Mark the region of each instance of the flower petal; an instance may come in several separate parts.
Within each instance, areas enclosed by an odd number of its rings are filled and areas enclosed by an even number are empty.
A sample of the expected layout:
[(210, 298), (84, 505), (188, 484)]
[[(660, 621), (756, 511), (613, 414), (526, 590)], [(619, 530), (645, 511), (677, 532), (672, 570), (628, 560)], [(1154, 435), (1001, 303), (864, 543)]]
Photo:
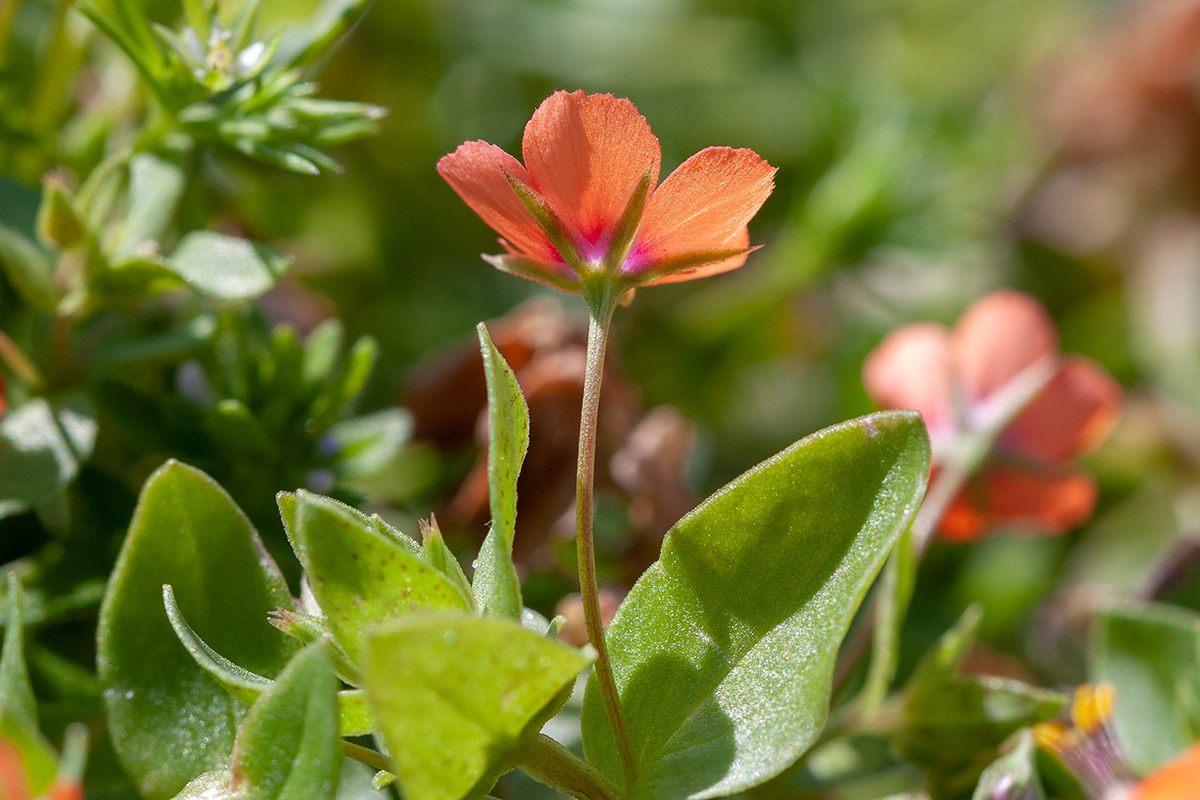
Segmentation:
[[(744, 264), (749, 253), (756, 249), (749, 246), (749, 233), (747, 228), (743, 227), (739, 235), (725, 246), (727, 250), (739, 250), (744, 251), (730, 257), (693, 266), (680, 268), (669, 272), (661, 277), (642, 285), (651, 286), (685, 281), (707, 277), (736, 269)], [(686, 260), (682, 257), (678, 257), (679, 261)]]
[(1129, 800), (1195, 800), (1200, 784), (1200, 743), (1192, 745), (1170, 761), (1156, 769), (1134, 787), (1129, 796)]
[(480, 218), (520, 251), (537, 260), (550, 264), (562, 261), (546, 235), (538, 226), (515, 192), (505, 176), (505, 172), (525, 183), (529, 183), (529, 175), (520, 162), (497, 146), (481, 141), (463, 143), (452, 153), (441, 158), (437, 164), (437, 171)]
[(972, 403), (984, 400), (1042, 357), (1057, 353), (1058, 343), (1055, 327), (1045, 310), (1034, 298), (1012, 290), (1002, 290), (988, 295), (972, 304), (959, 319), (955, 327), (953, 344), (954, 368), (967, 402)]
[(952, 434), (954, 423), (952, 404), (950, 366), (951, 334), (945, 326), (931, 322), (919, 322), (906, 325), (892, 332), (868, 357), (863, 365), (862, 378), (867, 394), (882, 408), (916, 410), (922, 414), (933, 441)]
[[(651, 196), (639, 231), (627, 262), (631, 270), (689, 252), (731, 249), (737, 241), (748, 241), (745, 227), (773, 190), (775, 169), (751, 150), (725, 147), (709, 147), (692, 156), (667, 177)], [(737, 263), (717, 271), (732, 269)]]
[(942, 539), (950, 541), (972, 541), (1002, 527), (1049, 535), (1060, 534), (1082, 523), (1090, 516), (1095, 504), (1097, 492), (1094, 480), (1084, 472), (1059, 475), (1040, 474), (1023, 470), (993, 467), (962, 490), (942, 519), (939, 528)]
[(534, 187), (565, 220), (589, 243), (597, 243), (619, 219), (632, 193), (649, 168), (652, 172), (650, 186), (657, 182), (661, 153), (659, 143), (645, 119), (629, 100), (605, 94), (587, 95), (581, 90), (573, 93), (558, 91), (542, 102), (525, 128), (522, 151)]
[(999, 443), (1001, 448), (1015, 454), (1030, 456), (1054, 465), (1064, 465), (1072, 459), (1093, 449), (1110, 433), (1118, 418), (1122, 405), (1122, 388), (1099, 364), (1081, 356), (1071, 356), (1066, 359), (1052, 379), (1005, 431)]

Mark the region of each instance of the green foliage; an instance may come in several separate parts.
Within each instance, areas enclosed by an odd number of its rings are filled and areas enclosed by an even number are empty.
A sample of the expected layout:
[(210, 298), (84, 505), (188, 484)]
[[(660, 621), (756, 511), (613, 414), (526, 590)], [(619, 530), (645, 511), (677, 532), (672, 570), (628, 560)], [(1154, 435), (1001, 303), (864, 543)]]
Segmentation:
[(268, 625), (267, 613), (292, 602), (281, 574), (267, 555), (252, 526), (226, 493), (203, 473), (176, 462), (168, 462), (147, 481), (102, 605), (98, 635), (98, 667), (111, 734), (123, 766), (136, 780), (139, 790), (149, 798), (171, 798), (196, 776), (227, 764), (237, 728), (248, 708), (215, 683), (181, 645), (162, 606), (163, 586), (167, 583), (197, 633), (215, 649), (252, 672), (273, 677), (297, 649), (296, 644)]
[(485, 795), (498, 776), (512, 768), (522, 735), (536, 735), (537, 731), (525, 728), (591, 661), (577, 650), (549, 641), (508, 620), (447, 614), (405, 616), (381, 626), (369, 637), (364, 672), (366, 686), (385, 742), (406, 796), (414, 800), (454, 800)]
[(279, 676), (276, 682), (256, 701), (238, 732), (232, 755), (232, 788), (243, 791), (252, 787), (256, 795), (266, 800), (331, 800), (335, 797), (341, 756), (338, 736), (337, 679), (326, 646), (315, 642), (297, 654)]
[[(96, 441), (97, 427), (88, 399), (81, 395), (70, 395), (51, 403), (39, 398), (0, 418), (0, 518), (32, 509), (55, 514), (55, 505), (62, 502), (66, 489), (91, 454)], [(49, 517), (50, 527), (60, 527), (62, 522)]]
[(147, 21), (131, 0), (84, 0), (78, 8), (131, 59), (178, 130), (203, 147), (222, 146), (261, 162), (302, 174), (341, 170), (337, 163), (320, 149), (370, 135), (386, 111), (371, 104), (327, 101), (311, 97), (317, 87), (305, 78), (303, 67), (328, 52), (365, 4), (332, 0), (309, 29), (294, 35), (286, 48), (280, 46), (286, 41), (284, 32), (263, 39), (257, 28), (258, 0), (246, 1), (231, 25), (223, 24), (215, 5), (187, 13), (188, 25), (180, 32)]
[(522, 607), (520, 584), (512, 559), (517, 504), (516, 489), (519, 472), (529, 442), (529, 412), (514, 374), (492, 342), (485, 326), (481, 323), (477, 329), (483, 356), (488, 395), (489, 442), (488, 453), (488, 481), (492, 526), (481, 548), (474, 578), (473, 590), (477, 604), (484, 612), (519, 619)]
[(31, 789), (35, 794), (44, 791), (54, 777), (57, 770), (57, 757), (39, 730), (37, 710), (25, 658), (24, 645), (24, 621), (25, 595), (19, 579), (10, 572), (7, 582), (7, 600), (8, 612), (0, 661), (0, 734), (15, 747), (22, 760)]
[(456, 587), (412, 552), (397, 544), (394, 538), (382, 535), (359, 516), (330, 500), (301, 491), (296, 493), (293, 535), (297, 555), (305, 569), (313, 593), (328, 621), (333, 635), (354, 663), (361, 663), (364, 638), (372, 625), (395, 617), (422, 611), (465, 610), (467, 605)]
[(925, 656), (894, 703), (892, 727), (898, 752), (906, 759), (928, 770), (930, 777), (929, 791), (933, 797), (951, 797), (974, 785), (984, 767), (1004, 741), (1017, 730), (1053, 718), (1066, 707), (1066, 698), (1058, 692), (1035, 688), (1015, 680), (979, 675), (961, 675), (957, 669), (975, 642), (982, 615), (980, 607), (973, 605)]
[[(805, 439), (731, 483), (678, 523), (666, 537), (659, 561), (644, 574), (622, 605), (607, 635), (638, 771), (628, 790), (633, 798), (719, 797), (759, 784), (784, 770), (813, 744), (827, 715), (836, 651), (867, 588), (917, 508), (925, 487), (929, 453), (923, 426), (915, 413), (891, 412), (852, 421)], [(584, 742), (589, 759), (619, 784), (621, 768), (593, 680), (583, 711)]]
[(971, 800), (1045, 800), (1045, 792), (1039, 779), (1036, 760), (1037, 746), (1029, 729), (1023, 729), (1016, 734), (1009, 750), (985, 769)]
[(220, 301), (241, 301), (253, 299), (270, 289), (290, 264), (290, 259), (262, 245), (258, 245), (242, 239), (208, 231), (194, 231), (183, 238), (168, 262), (168, 267), (202, 294)]
[(1131, 766), (1142, 775), (1170, 759), (1200, 737), (1200, 615), (1182, 609), (1153, 605), (1112, 609), (1099, 615), (1093, 631), (1090, 676), (1093, 680), (1112, 682), (1116, 692), (1113, 726)]

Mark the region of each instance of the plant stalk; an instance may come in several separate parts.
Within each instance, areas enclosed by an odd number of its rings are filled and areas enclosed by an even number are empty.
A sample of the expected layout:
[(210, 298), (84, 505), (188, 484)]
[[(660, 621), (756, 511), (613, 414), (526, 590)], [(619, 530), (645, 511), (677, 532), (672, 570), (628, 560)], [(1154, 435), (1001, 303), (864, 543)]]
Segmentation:
[(632, 783), (634, 775), (634, 762), (606, 644), (598, 596), (593, 526), (594, 510), (594, 484), (599, 402), (608, 335), (617, 297), (608, 287), (597, 296), (589, 296), (590, 317), (580, 430), (576, 491), (577, 553), (582, 601), (589, 640), (597, 652), (594, 670), (608, 720), (624, 767), (626, 784)]
[(388, 763), (385, 756), (380, 752), (343, 740), (341, 744), (343, 755), (356, 760), (377, 770), (391, 772), (392, 768)]
[(530, 739), (519, 753), (520, 766), (531, 777), (547, 786), (570, 795), (578, 800), (619, 800), (623, 796), (597, 769), (572, 753), (556, 741), (540, 733), (535, 739)]

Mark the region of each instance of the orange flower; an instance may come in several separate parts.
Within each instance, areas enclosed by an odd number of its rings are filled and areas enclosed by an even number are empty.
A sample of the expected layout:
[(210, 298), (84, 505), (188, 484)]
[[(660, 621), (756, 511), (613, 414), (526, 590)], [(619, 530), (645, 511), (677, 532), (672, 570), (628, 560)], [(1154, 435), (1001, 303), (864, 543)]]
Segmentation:
[(1173, 759), (1155, 770), (1133, 788), (1126, 800), (1196, 800), (1200, 795), (1200, 742), (1191, 746)]
[(1097, 491), (1090, 475), (1069, 469), (1073, 459), (1097, 447), (1114, 425), (1122, 404), (1122, 389), (1099, 365), (1081, 356), (1060, 357), (1055, 326), (1037, 300), (1008, 289), (983, 297), (968, 308), (952, 330), (931, 322), (913, 323), (891, 333), (864, 363), (863, 378), (867, 393), (883, 407), (919, 410), (923, 414), (934, 450), (935, 473), (953, 461), (975, 468), (985, 456), (986, 463), (956, 497), (941, 520), (940, 533), (949, 540), (972, 540), (999, 526), (1015, 526), (1049, 534), (1062, 533), (1087, 519), (1094, 506)]
[(772, 191), (775, 170), (752, 150), (713, 146), (693, 155), (659, 185), (660, 144), (631, 101), (609, 95), (557, 92), (542, 102), (525, 128), (522, 146), (524, 165), (496, 146), (482, 141), (466, 142), (438, 161), (438, 172), (476, 213), (501, 236), (500, 242), (508, 254), (484, 258), (498, 268), (572, 292), (582, 292), (598, 278), (618, 291), (648, 284), (681, 281), (729, 271), (743, 264), (750, 249), (747, 224)]

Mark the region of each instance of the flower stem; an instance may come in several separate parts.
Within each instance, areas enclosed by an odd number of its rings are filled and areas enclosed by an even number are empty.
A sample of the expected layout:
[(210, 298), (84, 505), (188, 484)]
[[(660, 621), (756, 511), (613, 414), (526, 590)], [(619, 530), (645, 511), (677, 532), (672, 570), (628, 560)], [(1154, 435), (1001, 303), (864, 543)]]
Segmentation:
[(595, 460), (600, 392), (609, 330), (617, 299), (611, 289), (588, 297), (590, 316), (578, 457), (576, 493), (577, 552), (582, 600), (588, 637), (598, 654), (594, 669), (606, 713), (624, 768), (626, 785), (631, 784), (634, 776), (634, 762), (617, 690), (610, 663), (599, 604), (593, 529)]
[(556, 741), (540, 733), (536, 738), (530, 740), (521, 748), (518, 757), (521, 768), (537, 781), (580, 800), (619, 800), (622, 795), (598, 770), (569, 751)]

